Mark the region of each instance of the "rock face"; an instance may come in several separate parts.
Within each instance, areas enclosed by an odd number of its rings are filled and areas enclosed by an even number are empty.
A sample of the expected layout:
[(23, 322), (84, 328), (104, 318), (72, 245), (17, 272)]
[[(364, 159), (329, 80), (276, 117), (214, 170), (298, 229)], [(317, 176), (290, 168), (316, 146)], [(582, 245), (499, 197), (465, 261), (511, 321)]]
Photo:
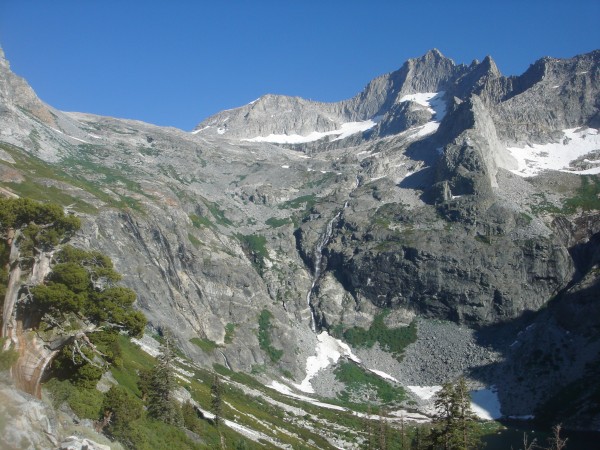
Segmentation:
[(90, 429), (73, 425), (71, 419), (67, 418), (47, 404), (14, 388), (2, 375), (0, 382), (0, 447), (8, 449), (30, 449), (99, 450), (122, 449), (120, 444), (111, 443), (107, 438)]
[[(225, 364), (236, 370), (292, 374), (297, 381), (304, 378), (306, 357), (312, 355), (316, 340), (311, 323), (322, 329), (367, 328), (383, 310), (400, 319), (388, 326), (404, 326), (414, 315), (451, 321), (477, 329), (510, 326), (532, 315), (551, 314), (553, 330), (565, 326), (581, 337), (588, 331), (576, 324), (597, 307), (593, 293), (598, 281), (598, 179), (593, 154), (579, 154), (579, 169), (567, 173), (551, 171), (526, 180), (512, 173), (518, 164), (508, 148), (559, 141), (569, 150), (564, 128), (588, 127), (588, 140), (596, 136), (599, 122), (600, 50), (565, 60), (543, 58), (518, 77), (503, 77), (491, 58), (458, 65), (434, 49), (421, 57), (407, 61), (399, 70), (375, 79), (353, 98), (333, 104), (269, 94), (243, 107), (218, 113), (199, 124), (193, 133), (132, 121), (57, 111), (40, 102), (26, 82), (11, 73), (7, 62), (0, 54), (0, 176), (4, 193), (56, 200), (69, 206), (85, 220), (75, 244), (107, 253), (124, 276), (124, 282), (138, 293), (138, 304), (155, 328), (172, 328), (183, 350), (204, 365)], [(268, 331), (273, 348), (284, 350), (280, 359), (273, 362), (258, 341), (259, 317), (264, 309), (272, 314)], [(220, 347), (207, 352), (189, 342), (194, 336), (215, 342)], [(559, 369), (563, 384), (576, 380), (583, 372)], [(532, 401), (542, 404), (559, 388), (555, 386), (539, 392)], [(590, 351), (571, 366), (582, 368), (598, 357)], [(510, 360), (517, 369), (519, 358), (504, 347)], [(295, 143), (281, 144), (281, 136), (295, 136)], [(538, 314), (553, 300), (557, 306)], [(523, 344), (533, 353), (533, 340)]]
[[(556, 292), (567, 284), (573, 273), (573, 266), (567, 250), (554, 239), (515, 240), (513, 232), (516, 224), (497, 221), (497, 234), (484, 234), (458, 223), (445, 233), (435, 229), (413, 230), (409, 222), (398, 225), (407, 230), (378, 236), (372, 233), (376, 246), (342, 246), (342, 239), (329, 247), (331, 253), (329, 266), (339, 277), (346, 288), (359, 300), (368, 300), (380, 308), (400, 307), (412, 309), (423, 315), (479, 325), (511, 319), (529, 310), (537, 310)], [(492, 206), (486, 213), (477, 215), (480, 221), (497, 219), (511, 212)], [(353, 237), (359, 242), (366, 237), (355, 231)]]

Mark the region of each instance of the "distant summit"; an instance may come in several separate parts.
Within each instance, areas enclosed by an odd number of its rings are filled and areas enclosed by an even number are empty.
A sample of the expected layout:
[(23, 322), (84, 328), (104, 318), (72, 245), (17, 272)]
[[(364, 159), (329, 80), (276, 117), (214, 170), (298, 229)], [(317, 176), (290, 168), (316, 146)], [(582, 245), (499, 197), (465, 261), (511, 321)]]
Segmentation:
[[(544, 58), (535, 63), (520, 77), (504, 77), (491, 57), (487, 55), (480, 63), (476, 60), (470, 65), (456, 64), (436, 49), (432, 49), (423, 56), (406, 61), (398, 70), (374, 79), (361, 92), (351, 99), (332, 103), (323, 103), (279, 95), (266, 95), (247, 105), (215, 114), (197, 125), (193, 132), (202, 135), (219, 135), (225, 138), (267, 141), (272, 134), (274, 141), (286, 141), (278, 136), (330, 136), (339, 137), (344, 127), (360, 130), (364, 138), (394, 134), (404, 131), (414, 123), (414, 110), (398, 107), (406, 96), (431, 93), (442, 97), (449, 111), (456, 102), (467, 101), (473, 95), (478, 95), (494, 115), (502, 116), (502, 124), (499, 128), (501, 138), (517, 142), (544, 140), (550, 136), (552, 130), (568, 128), (576, 124), (594, 124), (598, 121), (596, 108), (593, 104), (597, 88), (594, 83), (589, 84), (580, 113), (574, 110), (579, 101), (566, 95), (569, 91), (557, 90), (556, 85), (567, 86), (577, 82), (576, 78), (598, 63), (598, 51), (566, 60)], [(527, 95), (538, 98), (533, 104), (545, 109), (559, 108), (561, 112), (556, 117), (547, 117), (543, 110), (536, 111), (537, 117), (531, 117), (529, 123), (549, 122), (541, 128), (531, 127), (523, 128), (520, 117), (529, 104), (510, 100), (535, 85), (539, 83), (539, 89)], [(366, 122), (381, 124), (375, 131)], [(554, 78), (554, 84), (550, 84), (550, 77)]]

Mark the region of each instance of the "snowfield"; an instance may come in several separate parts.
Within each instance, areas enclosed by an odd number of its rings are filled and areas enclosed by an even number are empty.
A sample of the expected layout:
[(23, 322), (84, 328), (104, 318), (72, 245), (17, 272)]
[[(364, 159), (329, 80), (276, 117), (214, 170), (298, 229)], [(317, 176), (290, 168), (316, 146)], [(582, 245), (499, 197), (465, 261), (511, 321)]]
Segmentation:
[(137, 339), (138, 338), (131, 338), (131, 342), (137, 345), (145, 352), (150, 355), (154, 357), (158, 357), (161, 353), (160, 348), (160, 343), (145, 333), (141, 338)]
[(480, 419), (487, 420), (494, 420), (502, 417), (500, 401), (499, 401), (496, 389), (492, 386), (491, 388), (471, 391), (471, 407), (473, 411)]
[(310, 381), (321, 370), (327, 368), (329, 365), (337, 363), (340, 357), (344, 356), (360, 364), (360, 361), (352, 352), (348, 345), (330, 336), (327, 332), (323, 331), (317, 336), (318, 342), (315, 350), (317, 355), (307, 357), (306, 368), (306, 375), (303, 381), (299, 384), (293, 385), (298, 389), (307, 393), (315, 393)]
[(445, 92), (441, 90), (440, 92), (420, 93), (406, 95), (400, 98), (399, 103), (411, 101), (427, 107), (430, 113), (434, 115), (435, 121), (439, 123), (442, 120), (446, 113), (446, 105), (443, 99)]
[(432, 134), (438, 130), (441, 121), (446, 114), (446, 104), (442, 97), (446, 94), (443, 90), (439, 92), (421, 93), (406, 95), (400, 98), (399, 103), (411, 101), (423, 106), (427, 107), (428, 111), (433, 115), (432, 120), (421, 126), (416, 128), (416, 136), (420, 138)]
[(272, 381), (269, 387), (281, 393), (290, 397), (295, 398), (299, 400), (305, 401), (313, 405), (329, 409), (344, 411), (346, 409), (341, 406), (320, 402), (306, 396), (294, 393), (288, 386), (282, 383), (276, 381)]
[[(481, 419), (486, 420), (494, 420), (502, 417), (501, 408), (496, 389), (493, 386), (489, 388), (476, 390), (470, 392), (471, 396), (471, 407), (475, 415)], [(440, 386), (407, 386), (408, 391), (409, 390), (422, 400), (433, 402), (435, 395), (443, 388)]]
[(439, 390), (441, 390), (442, 386), (406, 386), (410, 391), (423, 400), (428, 400), (432, 399)]
[(570, 167), (571, 162), (583, 157), (595, 150), (600, 150), (600, 135), (597, 129), (589, 128), (575, 128), (563, 130), (564, 135), (560, 142), (554, 143), (529, 145), (524, 148), (509, 147), (508, 151), (518, 162), (518, 169), (511, 171), (519, 176), (526, 177), (534, 176), (545, 170), (554, 170), (579, 174), (600, 174), (600, 159), (595, 160), (585, 160), (590, 166), (596, 166), (583, 170), (578, 170), (574, 167)]
[(280, 144), (297, 144), (317, 141), (327, 136), (337, 136), (335, 140), (339, 140), (360, 132), (366, 131), (376, 125), (376, 121), (371, 120), (356, 122), (350, 122), (342, 124), (340, 129), (324, 132), (320, 132), (314, 131), (305, 136), (294, 134), (289, 135), (283, 134), (271, 134), (265, 137), (261, 136), (247, 139), (241, 139), (242, 141), (255, 142), (264, 142)]

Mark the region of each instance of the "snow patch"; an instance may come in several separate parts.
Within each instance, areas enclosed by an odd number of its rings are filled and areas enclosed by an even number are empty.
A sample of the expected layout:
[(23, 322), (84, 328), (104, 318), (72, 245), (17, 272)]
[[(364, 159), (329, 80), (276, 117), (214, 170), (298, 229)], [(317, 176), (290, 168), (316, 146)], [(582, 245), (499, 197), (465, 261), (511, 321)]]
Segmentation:
[(287, 396), (313, 404), (313, 405), (330, 409), (339, 410), (343, 411), (345, 408), (339, 406), (321, 402), (315, 400), (309, 397), (299, 394), (295, 393), (286, 385), (282, 383), (276, 381), (272, 381), (269, 387)]
[(429, 112), (433, 115), (432, 120), (419, 127), (412, 128), (406, 131), (416, 131), (415, 136), (419, 138), (432, 134), (439, 128), (440, 122), (446, 114), (446, 104), (443, 98), (445, 94), (445, 90), (439, 92), (419, 93), (406, 95), (400, 98), (399, 103), (411, 101), (421, 105), (427, 107)]
[(435, 121), (440, 122), (446, 114), (446, 104), (443, 99), (445, 92), (441, 91), (439, 92), (419, 93), (406, 95), (400, 98), (399, 103), (411, 101), (421, 105), (427, 107), (430, 113), (434, 115)]
[(231, 421), (225, 419), (224, 422), (227, 426), (235, 430), (241, 434), (257, 442), (262, 436), (257, 432), (239, 424), (235, 422)]
[[(500, 402), (498, 398), (497, 391), (494, 386), (489, 388), (476, 390), (470, 392), (471, 398), (471, 407), (475, 415), (481, 419), (486, 420), (494, 420), (502, 417)], [(442, 386), (406, 386), (409, 390), (422, 400), (427, 401), (431, 401), (442, 388)]]
[(384, 379), (388, 380), (398, 383), (400, 382), (394, 377), (382, 371), (374, 369), (367, 368), (367, 370), (375, 374)]
[(317, 374), (321, 370), (326, 368), (333, 364), (337, 363), (342, 356), (346, 357), (357, 363), (361, 362), (352, 352), (349, 346), (345, 343), (330, 336), (327, 332), (323, 331), (317, 336), (318, 342), (315, 350), (317, 355), (307, 357), (306, 368), (306, 375), (303, 381), (299, 384), (293, 385), (298, 389), (307, 393), (314, 393), (314, 390), (310, 382)]
[(405, 386), (418, 397), (423, 400), (429, 400), (433, 398), (442, 388), (442, 386)]
[(418, 413), (405, 410), (396, 410), (389, 413), (391, 416), (398, 417), (402, 421), (421, 423), (425, 423), (430, 422), (431, 419), (427, 416), (423, 414)]
[(471, 407), (473, 411), (480, 419), (487, 420), (494, 420), (502, 417), (500, 401), (499, 401), (496, 389), (492, 386), (491, 388), (471, 391)]
[(131, 338), (132, 342), (137, 345), (145, 352), (150, 355), (157, 358), (160, 354), (160, 346), (159, 342), (149, 336), (145, 334), (139, 339), (135, 338)]
[(439, 127), (439, 122), (435, 121), (431, 121), (418, 128), (417, 134), (418, 137), (423, 137), (433, 133), (436, 132)]
[(281, 168), (288, 169), (291, 167), (288, 165), (282, 165)]
[(343, 123), (339, 129), (325, 132), (320, 132), (314, 131), (304, 136), (296, 134), (286, 135), (288, 134), (271, 134), (265, 137), (259, 136), (247, 139), (242, 139), (242, 141), (255, 142), (264, 142), (280, 144), (295, 144), (313, 142), (321, 139), (327, 136), (337, 136), (335, 140), (343, 139), (351, 135), (368, 130), (377, 124), (372, 120), (366, 120), (368, 121), (354, 122)]
[(509, 147), (508, 151), (518, 161), (518, 169), (511, 171), (519, 176), (526, 177), (534, 176), (545, 170), (554, 170), (579, 174), (600, 174), (600, 166), (584, 170), (578, 170), (569, 167), (571, 162), (595, 150), (600, 149), (600, 135), (597, 129), (589, 128), (582, 129), (574, 128), (563, 130), (564, 135), (560, 142), (554, 143), (529, 145), (524, 148)]
[(79, 138), (72, 136), (69, 135), (58, 129), (51, 127), (47, 127), (54, 131), (67, 137), (83, 143), (88, 144), (89, 144), (89, 142)]
[(191, 134), (196, 134), (209, 128), (210, 128), (210, 125), (209, 125), (207, 126), (206, 126), (202, 128), (191, 132)]

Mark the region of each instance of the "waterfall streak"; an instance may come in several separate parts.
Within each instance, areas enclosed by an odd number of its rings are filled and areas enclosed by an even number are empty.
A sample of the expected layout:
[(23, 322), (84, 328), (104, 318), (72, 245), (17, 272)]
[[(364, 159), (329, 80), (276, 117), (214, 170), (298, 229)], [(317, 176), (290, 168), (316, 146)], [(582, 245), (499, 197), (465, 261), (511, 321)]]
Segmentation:
[(341, 210), (328, 222), (325, 233), (315, 249), (314, 254), (314, 272), (312, 285), (307, 294), (306, 300), (311, 314), (311, 329), (316, 333), (316, 321), (314, 309), (311, 303), (311, 298), (321, 274), (321, 268), (323, 255), (322, 253), (323, 249), (327, 244), (331, 238), (334, 222), (341, 216)]

